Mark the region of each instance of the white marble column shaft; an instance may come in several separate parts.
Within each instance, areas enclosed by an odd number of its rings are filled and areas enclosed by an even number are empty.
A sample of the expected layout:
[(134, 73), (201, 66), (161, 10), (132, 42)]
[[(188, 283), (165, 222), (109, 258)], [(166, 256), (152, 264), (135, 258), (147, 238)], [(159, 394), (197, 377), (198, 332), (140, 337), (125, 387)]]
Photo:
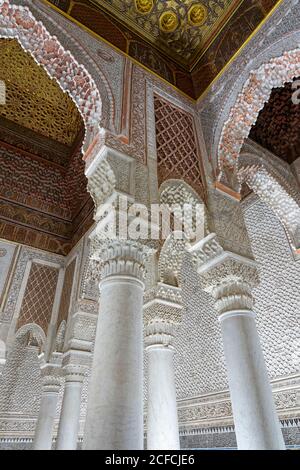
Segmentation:
[(255, 322), (253, 290), (259, 285), (259, 274), (254, 260), (234, 253), (224, 251), (215, 234), (211, 234), (202, 241), (195, 250), (202, 287), (206, 292), (210, 293), (215, 300), (215, 306), (221, 326), (226, 364), (238, 450), (278, 450), (285, 449), (284, 442), (269, 380), (266, 366)]
[(148, 360), (148, 390), (147, 413), (147, 446), (148, 450), (176, 450), (180, 449), (177, 409), (176, 392), (174, 370), (174, 350), (171, 346), (155, 345), (147, 348)]
[(144, 283), (136, 277), (124, 274), (105, 277), (100, 285), (101, 296), (99, 317), (97, 329), (89, 394), (84, 443), (84, 449), (119, 450), (138, 450), (143, 448), (143, 330), (142, 315)]
[(82, 380), (78, 380), (78, 381), (70, 379), (65, 382), (64, 392), (61, 413), (58, 432), (56, 450), (77, 450), (78, 441), (79, 425), (81, 404)]
[(276, 411), (262, 351), (253, 313), (248, 311), (227, 312), (220, 317), (226, 363), (231, 397), (238, 448), (242, 450), (276, 450), (285, 449), (284, 441)]
[(44, 387), (42, 394), (40, 408), (38, 416), (33, 444), (33, 450), (51, 450), (52, 446), (52, 442), (54, 422), (56, 415), (56, 411), (58, 399), (59, 391), (59, 386), (53, 386), (49, 387)]

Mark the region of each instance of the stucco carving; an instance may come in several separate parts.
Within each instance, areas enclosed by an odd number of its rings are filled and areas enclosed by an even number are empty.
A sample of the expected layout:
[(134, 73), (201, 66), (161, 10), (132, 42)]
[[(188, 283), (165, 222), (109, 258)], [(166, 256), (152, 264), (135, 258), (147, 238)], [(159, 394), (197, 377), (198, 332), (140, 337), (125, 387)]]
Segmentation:
[(281, 176), (277, 171), (253, 155), (243, 154), (240, 157), (238, 173), (237, 172), (238, 179), (241, 184), (245, 182), (265, 203), (269, 205), (287, 230), (292, 246), (297, 250), (300, 246), (300, 228), (299, 224), (300, 216), (300, 207), (296, 197), (299, 199), (299, 194), (295, 194), (296, 192)]

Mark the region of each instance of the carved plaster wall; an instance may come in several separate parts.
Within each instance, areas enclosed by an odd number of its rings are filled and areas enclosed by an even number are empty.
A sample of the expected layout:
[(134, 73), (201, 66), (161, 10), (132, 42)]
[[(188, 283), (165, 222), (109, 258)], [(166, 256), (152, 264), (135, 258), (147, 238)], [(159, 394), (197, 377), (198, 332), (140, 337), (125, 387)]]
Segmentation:
[[(101, 92), (103, 103), (103, 124), (108, 130), (105, 143), (113, 149), (111, 165), (116, 174), (117, 186), (123, 191), (148, 204), (158, 199), (157, 154), (153, 97), (154, 93), (191, 114), (194, 120), (201, 156), (206, 155), (198, 119), (193, 105), (168, 86), (155, 79), (137, 66), (131, 66), (118, 54), (86, 33), (74, 27), (61, 17), (56, 13), (37, 1), (24, 0), (21, 4), (28, 4), (38, 19), (42, 20), (50, 31), (75, 54), (78, 61), (86, 67)], [(210, 211), (216, 221), (222, 211), (228, 214), (227, 234), (221, 224), (215, 224), (216, 231), (222, 233), (227, 242), (226, 248), (232, 250), (238, 245), (244, 255), (249, 255), (249, 238), (260, 270), (261, 284), (255, 291), (257, 320), (270, 377), (276, 390), (276, 401), (282, 417), (292, 419), (299, 411), (299, 381), (297, 375), (299, 328), (296, 316), (300, 309), (299, 278), (300, 266), (292, 257), (286, 236), (278, 220), (262, 202), (252, 199), (243, 205), (246, 227), (241, 221), (236, 201), (228, 200), (218, 192), (212, 190), (209, 195)], [(232, 426), (232, 420), (220, 330), (212, 299), (202, 290), (191, 259), (187, 256), (183, 263), (182, 280), (182, 294), (185, 311), (175, 341), (176, 357), (175, 361), (176, 379), (179, 403), (179, 415), (182, 428), (192, 426)], [(89, 313), (89, 320), (77, 323), (77, 333), (80, 328), (87, 337), (93, 330), (98, 307), (97, 266), (87, 264), (88, 242), (86, 235), (65, 258), (23, 247), (0, 243), (0, 260), (5, 260), (0, 269), (6, 279), (0, 285), (1, 308), (0, 313), (0, 337), (6, 340), (27, 286), (22, 285), (29, 263), (38, 258), (41, 263), (55, 264), (62, 269), (72, 266), (73, 276), (67, 275), (66, 287), (73, 288), (59, 314), (59, 302), (56, 303), (56, 318), (73, 318), (79, 313)], [(208, 149), (215, 142), (236, 94), (232, 87), (232, 82), (246, 63), (244, 52), (214, 90), (199, 106)], [(36, 374), (28, 403), (34, 402), (32, 415), (3, 425), (3, 435), (18, 433), (23, 435), (32, 435), (41, 385), (37, 369), (36, 357), (31, 349), (28, 358), (31, 367), (23, 367), (24, 375), (19, 379), (29, 381), (28, 370)], [(14, 338), (12, 334), (9, 344), (12, 356), (8, 356), (3, 372), (8, 384), (14, 383), (13, 370), (21, 355), (19, 347), (14, 347)], [(292, 28), (288, 7), (299, 3), (287, 1), (274, 16), (274, 22), (278, 21), (283, 12), (283, 21), (278, 25), (280, 35)], [(261, 51), (271, 44), (268, 36), (274, 37), (272, 22), (258, 36), (257, 51)], [(88, 377), (83, 388), (81, 416), (81, 434), (83, 429), (87, 397)], [(284, 48), (281, 43), (257, 59), (257, 64)], [(67, 341), (76, 329), (71, 321), (68, 326)], [(250, 63), (238, 83), (237, 90), (249, 72)], [(61, 392), (57, 410), (58, 418), (62, 397)], [(123, 80), (125, 67), (129, 83)], [(122, 92), (124, 86), (127, 92), (126, 101)], [(126, 158), (118, 157), (118, 152), (125, 154)], [(280, 381), (286, 375), (291, 378)], [(291, 42), (293, 37), (288, 37), (287, 42)], [(226, 95), (226, 104), (221, 107)], [(63, 290), (63, 276), (60, 285)], [(88, 281), (83, 278), (87, 273)], [(121, 118), (123, 109), (125, 118)]]
[[(0, 410), (0, 437), (33, 436), (40, 401), (42, 385), (38, 357), (40, 349), (35, 346), (26, 346), (23, 333), (18, 340), (15, 335), (16, 327), (33, 328), (27, 323), (34, 320), (32, 315), (42, 307), (44, 315), (46, 307), (48, 311), (47, 318), (43, 316), (41, 325), (45, 330), (42, 349), (52, 350), (55, 346), (58, 323), (72, 316), (81, 297), (80, 284), (79, 280), (84, 266), (83, 255), (86, 241), (84, 237), (74, 248), (66, 258), (48, 253), (0, 241), (1, 256), (8, 261), (0, 265), (4, 276), (1, 283), (3, 296), (0, 326), (0, 337), (6, 349), (6, 354), (0, 372), (2, 371), (0, 386), (1, 395)], [(60, 392), (57, 408), (56, 421), (56, 430), (58, 425), (63, 394), (63, 387)], [(84, 338), (84, 331), (88, 335), (91, 327), (83, 321), (78, 327)], [(82, 413), (84, 418), (86, 400), (82, 399)], [(83, 397), (87, 397), (87, 378), (84, 387)], [(41, 299), (37, 289), (43, 289), (44, 285), (45, 291)], [(51, 292), (53, 281), (55, 276), (55, 290)], [(43, 305), (43, 297), (47, 298), (47, 305)], [(29, 308), (28, 315), (22, 311)], [(39, 323), (39, 315), (36, 316), (37, 324)], [(88, 302), (87, 310), (92, 307)], [(34, 272), (38, 268), (38, 277)], [(52, 342), (47, 349), (47, 342)], [(92, 331), (96, 328), (93, 322)], [(49, 275), (51, 280), (49, 287)]]
[[(299, 384), (300, 386), (299, 369), (300, 359), (299, 355), (300, 333), (299, 323), (300, 298), (298, 286), (300, 271), (300, 264), (294, 260), (285, 231), (273, 212), (259, 200), (250, 196), (242, 205), (246, 225), (252, 245), (253, 253), (257, 262), (261, 281), (259, 286), (254, 289), (255, 309), (257, 316), (257, 323), (269, 374), (274, 390), (276, 404), (282, 419), (299, 417), (300, 409)], [(183, 302), (186, 308), (175, 341), (175, 368), (180, 411), (179, 413), (181, 426), (190, 426), (194, 423), (195, 428), (218, 426), (232, 424), (229, 396), (228, 392), (223, 392), (228, 388), (223, 354), (221, 334), (212, 301), (208, 295), (201, 290), (199, 281), (190, 260), (186, 258), (183, 265), (182, 288)]]

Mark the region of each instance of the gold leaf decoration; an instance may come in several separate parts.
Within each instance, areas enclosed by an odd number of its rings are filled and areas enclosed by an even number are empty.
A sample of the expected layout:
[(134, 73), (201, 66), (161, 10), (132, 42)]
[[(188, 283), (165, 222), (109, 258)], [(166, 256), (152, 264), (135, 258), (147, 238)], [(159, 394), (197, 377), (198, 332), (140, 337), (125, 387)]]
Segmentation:
[(188, 14), (188, 18), (191, 25), (194, 26), (202, 26), (205, 22), (207, 20), (208, 14), (207, 8), (202, 4), (194, 4), (190, 9)]
[(142, 14), (148, 14), (152, 11), (153, 7), (153, 0), (135, 0), (135, 6), (137, 11)]
[(160, 20), (160, 27), (162, 31), (169, 33), (174, 32), (178, 26), (178, 19), (176, 14), (172, 11), (166, 11), (161, 15)]

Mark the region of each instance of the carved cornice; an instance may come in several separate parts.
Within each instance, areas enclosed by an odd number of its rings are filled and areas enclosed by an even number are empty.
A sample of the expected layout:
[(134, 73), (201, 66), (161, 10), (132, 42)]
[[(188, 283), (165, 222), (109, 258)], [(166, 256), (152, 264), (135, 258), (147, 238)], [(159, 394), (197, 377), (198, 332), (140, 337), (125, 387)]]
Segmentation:
[(144, 308), (147, 308), (148, 304), (155, 302), (159, 302), (169, 304), (175, 304), (179, 309), (182, 308), (182, 298), (181, 289), (177, 287), (173, 286), (160, 282), (159, 282), (156, 287), (149, 290), (145, 293), (144, 300)]
[(215, 233), (212, 233), (195, 245), (194, 244), (191, 250), (193, 254), (195, 264), (199, 269), (211, 260), (215, 259), (215, 258), (224, 254), (224, 250), (219, 242)]

